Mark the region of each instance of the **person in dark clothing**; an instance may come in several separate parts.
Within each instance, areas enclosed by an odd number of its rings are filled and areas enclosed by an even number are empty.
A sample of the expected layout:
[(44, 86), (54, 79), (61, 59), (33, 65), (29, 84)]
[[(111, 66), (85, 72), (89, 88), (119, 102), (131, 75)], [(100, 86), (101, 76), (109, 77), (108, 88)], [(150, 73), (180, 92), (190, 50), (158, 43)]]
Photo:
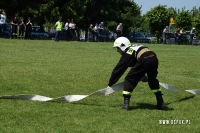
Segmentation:
[(176, 35), (175, 42), (177, 44), (179, 44), (181, 36), (180, 32), (180, 28), (177, 28), (176, 32), (175, 30), (175, 37)]
[(64, 28), (65, 28), (65, 35), (66, 33), (65, 38), (66, 42), (68, 40), (70, 40), (70, 31), (69, 33), (70, 30), (69, 29), (70, 19), (67, 19), (67, 21)]
[(146, 73), (148, 77), (148, 84), (150, 88), (154, 93), (156, 97), (157, 103), (157, 109), (161, 110), (165, 109), (166, 105), (164, 103), (161, 91), (159, 84), (159, 82), (156, 78), (158, 73), (157, 68), (158, 70), (158, 60), (156, 54), (147, 47), (146, 47), (142, 45), (131, 45), (130, 41), (125, 37), (120, 37), (115, 40), (114, 45), (113, 47), (117, 48), (117, 52), (118, 52), (122, 55), (119, 61), (113, 70), (111, 76), (109, 80), (108, 87), (110, 87), (115, 84), (127, 69), (128, 67), (132, 67), (131, 69), (125, 78), (124, 83), (124, 89), (122, 93), (124, 98), (124, 102), (122, 106), (121, 107), (122, 109), (129, 110), (129, 106), (131, 95), (131, 94), (138, 83), (144, 76)]
[(17, 38), (21, 39), (24, 39), (24, 34), (25, 26), (24, 19), (22, 17), (21, 20), (19, 23), (19, 37)]
[(17, 34), (18, 22), (17, 17), (15, 16), (12, 21), (11, 23), (12, 27), (12, 38), (17, 38)]
[(29, 17), (27, 22), (26, 25), (26, 38), (30, 40), (31, 38), (32, 25), (33, 25), (31, 21), (31, 18)]
[(94, 30), (93, 24), (90, 24), (89, 28), (88, 29), (88, 37), (87, 41), (90, 41), (90, 37), (92, 36), (92, 41), (94, 41), (94, 32), (93, 28)]

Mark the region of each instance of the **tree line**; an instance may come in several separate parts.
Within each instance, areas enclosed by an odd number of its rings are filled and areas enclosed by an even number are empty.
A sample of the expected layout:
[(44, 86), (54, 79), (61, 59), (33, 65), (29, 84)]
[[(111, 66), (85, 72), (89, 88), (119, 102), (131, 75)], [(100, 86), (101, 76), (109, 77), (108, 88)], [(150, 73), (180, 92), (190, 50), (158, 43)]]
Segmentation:
[(168, 8), (163, 5), (159, 5), (153, 8), (145, 14), (141, 16), (141, 6), (140, 6), (132, 0), (19, 0), (1, 0), (1, 6), (0, 8), (5, 10), (7, 14), (7, 22), (11, 21), (15, 16), (24, 17), (25, 21), (29, 17), (31, 17), (34, 24), (42, 26), (53, 26), (58, 19), (58, 18), (62, 17), (63, 22), (65, 22), (69, 19), (73, 19), (78, 27), (87, 29), (90, 24), (101, 23), (99, 22), (104, 21), (106, 28), (110, 30), (115, 31), (117, 25), (122, 21), (124, 29), (124, 34), (127, 35), (132, 30), (146, 32), (144, 33), (150, 32), (154, 34), (161, 33), (165, 26), (170, 24), (169, 23), (170, 18), (174, 18), (175, 23), (172, 27), (182, 27), (186, 30), (190, 30), (190, 29), (195, 26), (197, 35), (200, 29), (200, 7), (195, 7), (190, 10), (185, 10), (185, 8), (180, 9), (172, 8), (173, 7)]

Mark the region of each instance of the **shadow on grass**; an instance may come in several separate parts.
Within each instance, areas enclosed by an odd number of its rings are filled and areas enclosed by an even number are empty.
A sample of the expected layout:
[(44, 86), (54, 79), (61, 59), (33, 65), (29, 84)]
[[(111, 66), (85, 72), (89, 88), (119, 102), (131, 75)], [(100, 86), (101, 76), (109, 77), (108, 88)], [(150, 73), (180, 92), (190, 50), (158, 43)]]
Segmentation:
[[(144, 109), (153, 110), (157, 110), (156, 105), (151, 104), (147, 103), (137, 103), (137, 105), (135, 106), (131, 106), (131, 104), (129, 108), (130, 112), (131, 110)], [(91, 103), (92, 104), (88, 103), (71, 103), (73, 104), (77, 104), (85, 106), (85, 105), (89, 106), (93, 106), (94, 108), (94, 106), (98, 107), (102, 106), (103, 107), (107, 105), (93, 104)], [(112, 107), (115, 108), (121, 108), (121, 105), (108, 105), (108, 106), (112, 108)], [(175, 109), (172, 108), (167, 107), (162, 111), (171, 111)], [(168, 105), (167, 103), (166, 105)]]
[(193, 96), (189, 96), (181, 99), (176, 102), (185, 101), (195, 97), (195, 95), (191, 95)]
[(168, 103), (168, 105), (172, 103), (180, 102), (185, 101), (191, 99), (195, 97), (195, 95), (191, 95), (193, 96), (190, 96), (180, 99), (179, 100)]
[[(137, 103), (136, 106), (131, 106), (130, 104), (130, 110), (144, 109), (153, 110), (157, 110), (156, 107), (156, 105), (155, 104), (143, 103)], [(168, 102), (170, 103), (164, 103), (168, 106), (162, 111), (170, 111), (174, 110), (173, 108), (169, 108), (168, 105), (171, 105), (169, 104), (174, 103), (184, 101), (191, 99), (195, 97), (195, 94), (194, 96), (190, 96), (180, 99), (176, 101)], [(101, 106), (105, 106), (107, 105), (102, 104), (92, 103), (79, 102), (75, 102), (70, 104), (77, 104), (82, 105), (86, 106), (84, 105), (93, 106), (98, 106), (96, 107)], [(120, 105), (109, 105), (107, 106), (116, 108), (120, 107)]]
[[(137, 106), (130, 106), (130, 110), (142, 109), (155, 110), (156, 110), (156, 105), (151, 104), (147, 103), (137, 103)], [(170, 111), (175, 109), (167, 107), (163, 110), (166, 111)], [(169, 103), (165, 104), (168, 105), (168, 104)]]

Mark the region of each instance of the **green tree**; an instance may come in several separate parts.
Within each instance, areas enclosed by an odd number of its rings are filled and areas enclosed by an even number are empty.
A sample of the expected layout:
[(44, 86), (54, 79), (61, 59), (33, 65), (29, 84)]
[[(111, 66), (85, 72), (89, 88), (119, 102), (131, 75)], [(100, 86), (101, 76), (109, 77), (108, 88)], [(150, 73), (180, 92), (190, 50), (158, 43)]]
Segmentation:
[(174, 18), (177, 16), (178, 12), (179, 11), (175, 8), (171, 7), (167, 9), (171, 14), (171, 17)]
[[(69, 13), (73, 11), (76, 13), (72, 14), (70, 14), (73, 18), (77, 18), (77, 25), (80, 25), (78, 26), (84, 28), (88, 28), (88, 27), (91, 22), (92, 24), (99, 23), (102, 21), (104, 21), (105, 27), (109, 29), (115, 31), (116, 27), (117, 27), (118, 23), (122, 22), (124, 27), (124, 33), (127, 34), (129, 26), (134, 24), (134, 17), (138, 16), (140, 13), (140, 9), (137, 4), (133, 1), (129, 0), (122, 0), (124, 1), (118, 0), (82, 0), (80, 1), (78, 0), (74, 0), (70, 2), (66, 10), (70, 10), (66, 12), (68, 12)], [(73, 6), (78, 5), (75, 7)]]
[(192, 8), (191, 13), (192, 17), (195, 17), (200, 11), (200, 6), (198, 10), (196, 7), (196, 6)]
[(128, 34), (130, 30), (131, 32), (131, 27), (135, 28), (139, 28), (141, 25), (141, 15), (140, 17), (141, 10), (140, 12), (141, 8), (141, 7), (138, 6), (135, 2), (130, 0), (131, 1), (127, 0), (126, 4), (123, 5), (125, 6), (122, 6), (123, 2), (122, 2), (118, 5), (120, 10), (121, 7), (123, 9), (121, 10), (119, 15), (116, 16), (117, 20), (114, 21), (121, 22), (124, 24), (124, 32), (127, 37)]
[(26, 21), (27, 17), (31, 17), (34, 24), (37, 25), (49, 24), (53, 25), (61, 16), (66, 23), (67, 19), (74, 19), (77, 26), (83, 28), (87, 29), (90, 23), (94, 24), (103, 21), (105, 22), (105, 26), (111, 30), (115, 30), (118, 23), (122, 22), (124, 26), (124, 32), (128, 34), (129, 26), (138, 27), (137, 25), (140, 21), (140, 7), (132, 0), (122, 0), (124, 1), (118, 0), (19, 0), (21, 1), (13, 0), (1, 0), (1, 8), (6, 9), (7, 15), (8, 20), (11, 20), (16, 13), (20, 17), (24, 17)]
[(159, 36), (162, 32), (165, 27), (169, 25), (169, 21), (171, 16), (173, 15), (171, 14), (173, 13), (169, 12), (170, 11), (166, 9), (166, 6), (159, 5), (155, 7), (146, 13), (146, 19), (149, 24), (149, 26), (151, 33), (156, 34), (157, 34), (157, 37), (159, 37)]
[(186, 30), (190, 30), (192, 26), (192, 18), (189, 11), (183, 11), (185, 10), (182, 11), (176, 16), (175, 21), (175, 25), (178, 29), (178, 26), (180, 28), (184, 28)]
[(193, 22), (194, 20), (194, 26), (196, 30), (196, 34), (199, 39), (200, 37), (200, 12), (194, 17)]

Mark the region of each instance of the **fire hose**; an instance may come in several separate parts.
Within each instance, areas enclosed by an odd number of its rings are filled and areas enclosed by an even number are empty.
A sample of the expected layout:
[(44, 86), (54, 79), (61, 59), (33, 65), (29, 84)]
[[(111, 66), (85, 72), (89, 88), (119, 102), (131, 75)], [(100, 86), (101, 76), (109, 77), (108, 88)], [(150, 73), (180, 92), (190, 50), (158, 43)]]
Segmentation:
[[(123, 89), (124, 85), (124, 83), (122, 82), (117, 84), (111, 87), (107, 87), (103, 89), (99, 90), (96, 91), (88, 95), (68, 95), (55, 98), (52, 98), (40, 95), (34, 94), (26, 94), (12, 95), (8, 95), (0, 96), (0, 99), (22, 99), (27, 100), (44, 101), (59, 101), (70, 102), (74, 102), (79, 101), (85, 98), (90, 96), (101, 95), (109, 95), (113, 93), (122, 89)], [(200, 94), (200, 90), (195, 89), (187, 90), (183, 90), (171, 85), (163, 83), (159, 83), (163, 88), (169, 91), (176, 92), (188, 92), (194, 95), (198, 95)]]

